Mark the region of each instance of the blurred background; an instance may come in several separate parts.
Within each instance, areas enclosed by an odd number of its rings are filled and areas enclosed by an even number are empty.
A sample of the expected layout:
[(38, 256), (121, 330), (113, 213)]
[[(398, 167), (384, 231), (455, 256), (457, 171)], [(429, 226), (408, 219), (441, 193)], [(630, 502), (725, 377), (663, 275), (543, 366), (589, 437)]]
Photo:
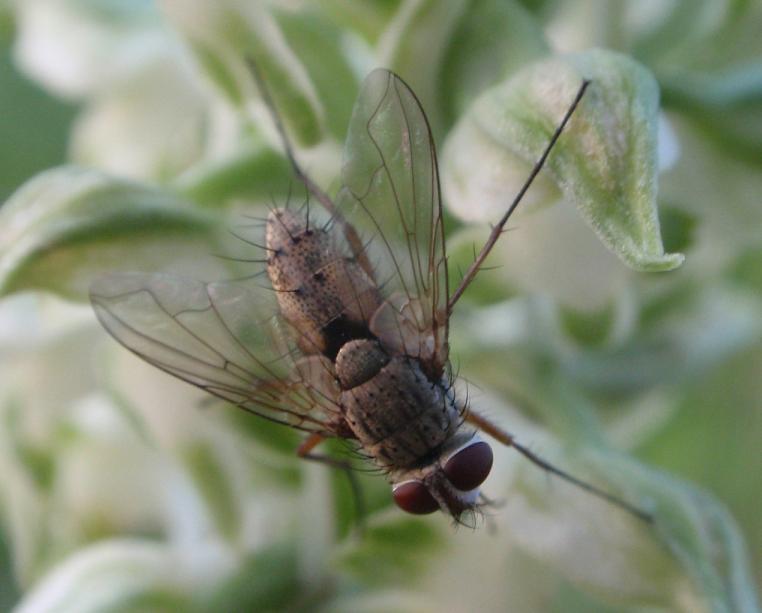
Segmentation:
[[(263, 2), (180, 0), (0, 0), (0, 412), (0, 610), (39, 611), (317, 610), (322, 611), (759, 611), (757, 593), (762, 582), (762, 128), (762, 5), (750, 0), (445, 0), (336, 0)], [(548, 476), (508, 450), (496, 449), (496, 466), (484, 490), (499, 503), (475, 530), (452, 527), (445, 516), (410, 517), (393, 508), (384, 478), (360, 475), (370, 512), (364, 532), (357, 531), (351, 494), (344, 477), (294, 458), (298, 434), (207, 401), (200, 392), (134, 359), (99, 327), (87, 302), (87, 287), (96, 274), (112, 270), (170, 270), (212, 279), (234, 274), (213, 253), (244, 253), (227, 232), (246, 214), (285, 200), (294, 184), (245, 62), (248, 56), (262, 66), (303, 164), (327, 190), (338, 187), (345, 130), (363, 77), (376, 65), (395, 70), (412, 85), (426, 109), (439, 150), (453, 283), (517, 189), (584, 75), (595, 80), (577, 129), (572, 129), (488, 262), (499, 267), (480, 276), (450, 322), (454, 365), (468, 382), (470, 401), (543, 456), (655, 513), (653, 528)]]

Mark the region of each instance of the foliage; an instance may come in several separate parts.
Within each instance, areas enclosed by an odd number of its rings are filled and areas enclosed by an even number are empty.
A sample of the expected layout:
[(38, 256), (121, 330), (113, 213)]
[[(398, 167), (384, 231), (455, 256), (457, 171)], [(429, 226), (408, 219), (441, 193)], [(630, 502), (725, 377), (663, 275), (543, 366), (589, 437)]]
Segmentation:
[[(19, 611), (217, 610), (221, 609), (360, 611), (470, 610), (759, 612), (762, 524), (759, 516), (762, 358), (762, 207), (762, 78), (762, 8), (745, 0), (670, 2), (431, 0), (276, 2), (176, 0), (39, 0), (0, 3), (3, 204), (0, 208), (0, 564), (0, 608), (17, 604)], [(426, 109), (439, 149), (452, 282), (518, 189), (584, 78), (593, 80), (586, 97), (492, 256), (454, 315), (450, 333), (456, 365), (470, 384), (471, 401), (555, 463), (649, 509), (657, 519), (651, 527), (545, 475), (509, 449), (498, 449), (486, 494), (499, 502), (477, 531), (455, 530), (441, 517), (409, 518), (390, 508), (388, 486), (379, 478), (361, 476), (369, 512), (365, 532), (353, 528), (351, 491), (342, 478), (293, 458), (294, 435), (225, 409), (134, 359), (104, 336), (84, 301), (89, 283), (104, 270), (172, 270), (206, 279), (245, 273), (246, 268), (212, 256), (248, 253), (223, 230), (298, 193), (251, 73), (249, 60), (260, 66), (305, 168), (329, 192), (334, 188), (352, 105), (363, 77), (377, 64), (393, 69), (411, 85)]]

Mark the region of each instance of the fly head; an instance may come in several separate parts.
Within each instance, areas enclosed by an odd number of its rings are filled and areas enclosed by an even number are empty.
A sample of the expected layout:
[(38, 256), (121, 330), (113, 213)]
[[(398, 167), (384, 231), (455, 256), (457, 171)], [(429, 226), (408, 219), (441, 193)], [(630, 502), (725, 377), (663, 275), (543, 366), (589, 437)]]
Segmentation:
[(476, 511), (478, 507), (479, 488), (489, 475), (493, 462), (493, 455), (490, 446), (472, 432), (463, 432), (457, 434), (443, 446), (437, 457), (426, 465), (409, 470), (402, 470), (393, 475), (393, 497), (395, 502), (402, 510), (414, 514), (428, 514), (440, 509), (449, 514), (458, 522), (465, 513)]

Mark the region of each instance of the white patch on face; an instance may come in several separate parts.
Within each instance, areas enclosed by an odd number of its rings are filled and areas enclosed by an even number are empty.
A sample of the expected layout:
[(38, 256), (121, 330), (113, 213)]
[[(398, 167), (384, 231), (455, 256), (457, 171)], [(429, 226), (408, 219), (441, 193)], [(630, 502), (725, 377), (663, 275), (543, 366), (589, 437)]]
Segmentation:
[(457, 492), (459, 499), (469, 506), (475, 505), (478, 498), (480, 491), (478, 487), (472, 490), (464, 492), (460, 490), (453, 488)]

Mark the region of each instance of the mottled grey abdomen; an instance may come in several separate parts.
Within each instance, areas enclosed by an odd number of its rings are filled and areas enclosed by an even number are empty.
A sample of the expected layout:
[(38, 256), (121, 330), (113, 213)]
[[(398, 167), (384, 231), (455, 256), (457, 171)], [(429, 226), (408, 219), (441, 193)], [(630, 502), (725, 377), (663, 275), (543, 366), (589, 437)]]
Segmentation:
[(382, 302), (375, 283), (347, 251), (340, 233), (332, 226), (310, 226), (306, 217), (295, 211), (279, 209), (270, 213), (266, 227), (266, 245), (268, 252), (267, 272), (273, 288), (277, 293), (280, 312), (295, 332), (300, 349), (308, 355), (323, 354), (333, 358), (343, 343), (358, 336), (367, 336), (367, 322)]

